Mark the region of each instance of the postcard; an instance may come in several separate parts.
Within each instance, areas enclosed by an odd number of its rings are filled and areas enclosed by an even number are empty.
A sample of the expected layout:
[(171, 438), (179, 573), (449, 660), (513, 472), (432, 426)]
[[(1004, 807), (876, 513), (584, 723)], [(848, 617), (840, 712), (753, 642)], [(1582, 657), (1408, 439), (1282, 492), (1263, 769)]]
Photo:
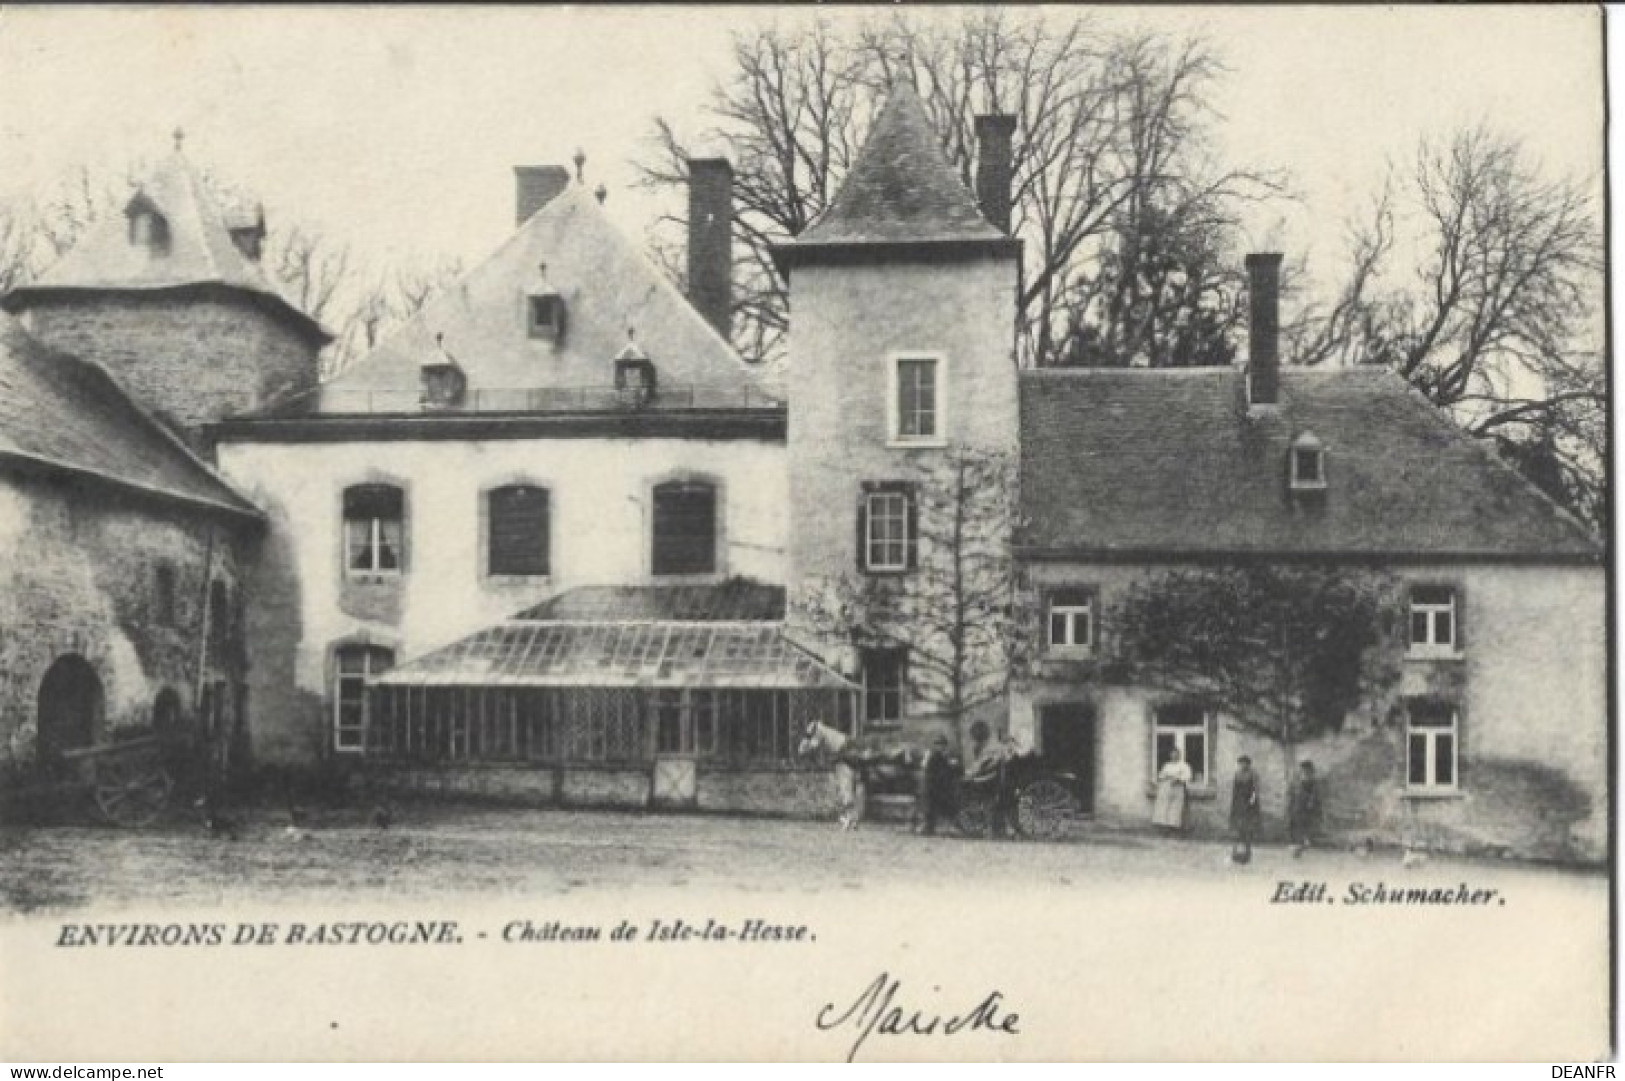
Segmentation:
[(21, 7), (0, 10), (0, 972), (0, 1055), (10, 1062), (813, 1061), (1539, 1061), (1585, 1065), (1613, 1055), (1611, 552), (1603, 12), (1589, 7), (624, 7)]

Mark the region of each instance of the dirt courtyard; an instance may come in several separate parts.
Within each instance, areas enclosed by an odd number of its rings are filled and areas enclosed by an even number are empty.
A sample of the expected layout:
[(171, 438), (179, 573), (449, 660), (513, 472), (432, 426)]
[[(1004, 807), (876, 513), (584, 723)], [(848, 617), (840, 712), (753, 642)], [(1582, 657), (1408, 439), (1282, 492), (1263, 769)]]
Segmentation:
[(1404, 867), (1398, 853), (1313, 850), (1296, 859), (1283, 845), (1263, 845), (1248, 867), (1231, 865), (1226, 843), (1079, 826), (1064, 840), (1002, 842), (945, 835), (918, 837), (899, 824), (873, 823), (847, 834), (828, 823), (697, 815), (661, 815), (423, 803), (398, 808), (386, 829), (374, 826), (362, 812), (332, 812), (294, 828), (280, 811), (246, 812), (233, 823), (235, 837), (212, 834), (194, 821), (171, 821), (140, 830), (61, 826), (0, 828), (0, 907), (21, 912), (112, 906), (230, 904), (250, 899), (268, 901), (434, 898), (452, 895), (556, 895), (641, 887), (797, 893), (875, 889), (953, 883), (1015, 889), (1026, 886), (1069, 887), (1175, 878), (1255, 880), (1266, 893), (1277, 880), (1382, 880), (1399, 885), (1469, 879), (1488, 888), (1542, 884), (1598, 897), (1606, 905), (1607, 883), (1603, 873), (1515, 863), (1434, 858)]

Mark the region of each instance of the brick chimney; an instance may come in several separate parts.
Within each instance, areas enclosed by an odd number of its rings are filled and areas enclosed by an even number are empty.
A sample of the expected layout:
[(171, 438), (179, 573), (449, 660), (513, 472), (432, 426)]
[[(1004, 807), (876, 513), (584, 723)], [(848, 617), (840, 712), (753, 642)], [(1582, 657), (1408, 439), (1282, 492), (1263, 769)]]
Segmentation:
[(570, 181), (570, 173), (564, 166), (516, 166), (514, 170), (516, 181), (516, 224), (522, 225), (554, 198), (565, 190)]
[(733, 217), (732, 194), (733, 172), (728, 160), (720, 158), (689, 160), (688, 257), (688, 299), (701, 314), (725, 339), (730, 336), (732, 296), (731, 236)]
[(1282, 257), (1280, 253), (1254, 253), (1246, 256), (1245, 262), (1249, 276), (1248, 389), (1250, 406), (1274, 406), (1279, 401), (1279, 274)]
[(1012, 139), (1016, 125), (1016, 117), (1002, 114), (975, 117), (975, 133), (978, 147), (976, 185), (979, 208), (985, 219), (1007, 235), (1011, 229), (1012, 171)]

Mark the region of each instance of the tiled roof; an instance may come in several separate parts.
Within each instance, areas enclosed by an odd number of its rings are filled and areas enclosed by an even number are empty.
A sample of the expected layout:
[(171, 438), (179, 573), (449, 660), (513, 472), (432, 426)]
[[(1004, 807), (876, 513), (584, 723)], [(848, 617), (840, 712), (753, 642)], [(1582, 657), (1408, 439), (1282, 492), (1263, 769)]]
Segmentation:
[(109, 375), (99, 366), (48, 350), (30, 336), (10, 316), (0, 315), (0, 458), (93, 474), (126, 486), (244, 515), (257, 515), (257, 511), (150, 416), (141, 411)]
[[(660, 399), (706, 405), (775, 407), (746, 363), (641, 251), (615, 228), (595, 198), (579, 184), (573, 184), (538, 211), (495, 253), (437, 296), (367, 356), (326, 385), (302, 407), (307, 413), (327, 414), (378, 411), (362, 403), (382, 401), (413, 412), (419, 408), (421, 365), (453, 356), (468, 378), (462, 407), (437, 407), (439, 414), (508, 407), (517, 412), (567, 409), (577, 400), (583, 409), (613, 407), (615, 363), (634, 333), (637, 348), (653, 360), (662, 392)], [(556, 295), (563, 306), (562, 336), (556, 341), (530, 334), (528, 298), (533, 295)]]
[(905, 244), (958, 242), (1008, 244), (1012, 241), (983, 217), (971, 192), (947, 158), (916, 91), (904, 83), (891, 93), (858, 157), (827, 210), (792, 241), (780, 247), (782, 251), (873, 244)]
[[(1601, 549), (1584, 528), (1391, 372), (1379, 369), (1283, 370), (1280, 405), (1274, 414), (1248, 418), (1244, 373), (1229, 368), (1180, 370), (1054, 369), (1023, 373), (1021, 391), (1023, 546), (1059, 554), (1161, 553), (1171, 555), (1274, 553), (1496, 557), (1601, 558)], [(1303, 432), (1312, 432), (1325, 446), (1326, 491), (1293, 496), (1288, 485), (1287, 446)]]
[(696, 687), (850, 689), (852, 685), (786, 639), (777, 624), (724, 622), (537, 622), (515, 621), (487, 628), (454, 644), (391, 670), (374, 681), (383, 685), (458, 686)]
[(717, 584), (634, 586), (588, 586), (569, 590), (514, 617), (519, 620), (676, 621), (693, 622), (772, 622), (785, 618), (785, 593), (783, 587), (736, 577)]
[(31, 294), (63, 291), (150, 292), (194, 286), (224, 286), (254, 295), (306, 333), (325, 341), (329, 336), (315, 321), (287, 299), (254, 261), (246, 257), (231, 240), (228, 217), (208, 191), (183, 154), (177, 151), (167, 157), (140, 186), (132, 201), (144, 200), (162, 213), (168, 228), (167, 244), (157, 249), (131, 242), (126, 214), (107, 214), (58, 262), (38, 279), (14, 290), (7, 298), (8, 308), (25, 306)]

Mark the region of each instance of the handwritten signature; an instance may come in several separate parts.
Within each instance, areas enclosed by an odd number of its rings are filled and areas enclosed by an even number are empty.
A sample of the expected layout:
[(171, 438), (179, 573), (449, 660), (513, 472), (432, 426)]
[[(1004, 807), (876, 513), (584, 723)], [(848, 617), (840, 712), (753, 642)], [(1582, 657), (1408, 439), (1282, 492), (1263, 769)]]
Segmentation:
[(968, 1011), (956, 1014), (944, 1014), (897, 1004), (902, 983), (883, 971), (841, 1013), (835, 1003), (826, 1003), (818, 1012), (816, 1023), (821, 1032), (844, 1028), (857, 1033), (846, 1060), (852, 1063), (871, 1033), (886, 1036), (951, 1036), (964, 1032), (986, 1031), (1018, 1036), (1020, 1015), (1004, 1006), (1002, 991), (993, 990)]

